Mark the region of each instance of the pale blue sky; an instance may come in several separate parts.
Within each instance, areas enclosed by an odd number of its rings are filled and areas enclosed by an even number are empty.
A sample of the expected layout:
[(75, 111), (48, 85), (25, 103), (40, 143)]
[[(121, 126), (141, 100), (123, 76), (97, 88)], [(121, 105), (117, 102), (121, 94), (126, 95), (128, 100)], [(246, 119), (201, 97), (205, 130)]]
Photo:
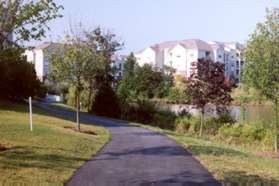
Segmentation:
[(254, 30), (256, 23), (263, 20), (265, 15), (265, 9), (268, 7), (279, 7), (279, 0), (56, 0), (57, 3), (63, 5), (65, 9), (62, 13), (65, 14), (63, 18), (52, 22), (50, 26), (52, 30), (48, 34), (47, 40), (51, 39), (55, 42), (68, 28), (70, 22), (74, 23), (81, 22), (87, 27), (101, 26), (106, 29), (112, 30), (125, 44), (125, 48), (120, 52), (125, 54), (131, 51), (137, 51), (158, 42), (182, 39), (199, 38), (203, 40), (230, 41), (234, 41), (245, 42), (248, 38), (249, 34)]

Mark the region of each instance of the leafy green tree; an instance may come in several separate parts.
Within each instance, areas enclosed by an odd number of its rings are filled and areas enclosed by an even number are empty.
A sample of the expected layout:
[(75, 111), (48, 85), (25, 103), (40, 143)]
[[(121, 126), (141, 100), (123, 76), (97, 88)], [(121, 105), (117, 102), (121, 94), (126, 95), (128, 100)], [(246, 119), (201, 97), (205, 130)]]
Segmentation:
[(159, 71), (153, 71), (152, 67), (150, 65), (146, 64), (142, 66), (143, 67), (137, 66), (135, 68), (135, 78), (134, 80), (136, 85), (134, 90), (136, 91), (138, 95), (143, 95), (147, 97), (148, 98), (152, 98), (155, 96), (155, 92), (156, 90), (163, 81), (163, 73)]
[(32, 1), (28, 0), (1, 0), (0, 3), (0, 76), (0, 97), (7, 99), (23, 99), (29, 97), (27, 96), (41, 95), (44, 89), (36, 77), (34, 66), (26, 61), (22, 55), (24, 49), (22, 45), (23, 41), (38, 40), (44, 37), (46, 32), (49, 29), (48, 24), (51, 20), (62, 16), (58, 13), (63, 7), (56, 4), (51, 0)]
[[(49, 28), (47, 23), (52, 20), (62, 16), (59, 11), (64, 8), (60, 5), (58, 5), (52, 0), (42, 0), (38, 1), (22, 0), (1, 0), (0, 3), (0, 52), (4, 48), (4, 44), (7, 43), (18, 46), (18, 43), (22, 41), (39, 40), (45, 36), (46, 32)], [(13, 32), (13, 40), (10, 40), (9, 37)]]
[(133, 92), (132, 92), (135, 88), (136, 87), (135, 80), (135, 72), (136, 60), (133, 53), (131, 53), (126, 60), (124, 64), (123, 72), (123, 76), (117, 88), (117, 94), (121, 100), (124, 100), (132, 96), (133, 98)]
[(120, 43), (117, 39), (115, 34), (111, 32), (107, 32), (102, 29), (99, 26), (91, 31), (84, 31), (84, 36), (86, 41), (86, 45), (92, 49), (97, 55), (95, 59), (96, 63), (96, 68), (94, 69), (94, 73), (89, 73), (86, 79), (87, 88), (84, 90), (89, 92), (88, 100), (86, 104), (90, 108), (91, 108), (95, 93), (100, 89), (103, 84), (104, 83), (111, 84), (114, 79), (113, 78), (113, 70), (111, 67), (113, 62), (112, 57), (115, 53), (117, 51), (121, 49), (124, 43)]
[(279, 73), (279, 8), (275, 8), (271, 10), (267, 10), (267, 13), (265, 21), (261, 23), (258, 23), (256, 28), (254, 32), (250, 37), (247, 43), (247, 46), (245, 52), (245, 56), (246, 64), (245, 62), (244, 80), (246, 84), (259, 90), (266, 98), (274, 103), (275, 111), (274, 137), (274, 148), (277, 153), (278, 151), (278, 110)]
[(218, 62), (214, 62), (210, 60), (199, 59), (196, 63), (196, 72), (190, 76), (188, 85), (187, 89), (187, 93), (191, 98), (191, 103), (201, 110), (200, 136), (202, 136), (203, 132), (203, 127), (205, 110), (205, 106), (210, 103), (217, 106), (222, 105), (220, 106), (228, 105), (232, 100), (230, 93), (232, 91), (233, 85), (228, 78), (225, 77), (224, 68), (224, 64)]

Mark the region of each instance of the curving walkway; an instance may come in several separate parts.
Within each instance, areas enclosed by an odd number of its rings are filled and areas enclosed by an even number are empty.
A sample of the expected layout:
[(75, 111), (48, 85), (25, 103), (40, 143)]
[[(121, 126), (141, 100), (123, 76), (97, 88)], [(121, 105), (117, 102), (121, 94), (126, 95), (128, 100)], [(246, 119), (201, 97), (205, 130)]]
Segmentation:
[[(112, 133), (112, 139), (99, 153), (81, 167), (65, 185), (72, 186), (129, 186), (140, 185), (145, 186), (184, 185), (220, 185), (204, 167), (186, 150), (165, 136), (146, 129), (131, 126), (124, 122), (114, 121), (93, 116), (86, 114), (82, 114), (81, 118), (83, 122), (99, 124), (107, 128)], [(70, 117), (75, 116), (73, 112), (50, 108), (46, 105), (39, 105), (57, 114)]]

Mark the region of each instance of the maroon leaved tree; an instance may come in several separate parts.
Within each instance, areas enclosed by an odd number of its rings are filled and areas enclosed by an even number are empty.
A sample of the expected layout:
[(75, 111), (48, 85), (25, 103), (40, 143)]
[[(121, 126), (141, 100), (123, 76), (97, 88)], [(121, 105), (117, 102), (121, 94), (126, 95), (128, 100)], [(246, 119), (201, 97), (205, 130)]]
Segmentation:
[(187, 90), (187, 94), (191, 96), (193, 105), (200, 109), (201, 113), (200, 136), (202, 136), (203, 132), (204, 115), (205, 111), (205, 106), (210, 103), (216, 105), (216, 106), (220, 105), (224, 106), (229, 104), (232, 100), (230, 94), (234, 85), (234, 84), (230, 79), (225, 76), (224, 69), (224, 64), (218, 62), (214, 62), (210, 60), (199, 59), (198, 62), (194, 62), (191, 76), (190, 76), (188, 85)]

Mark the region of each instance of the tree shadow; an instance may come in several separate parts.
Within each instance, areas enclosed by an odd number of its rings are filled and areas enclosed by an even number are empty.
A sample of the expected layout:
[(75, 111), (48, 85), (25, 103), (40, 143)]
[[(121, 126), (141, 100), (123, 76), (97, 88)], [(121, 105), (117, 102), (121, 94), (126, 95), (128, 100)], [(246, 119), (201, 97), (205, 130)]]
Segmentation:
[(194, 154), (192, 155), (203, 155), (201, 154), (208, 155), (212, 155), (219, 156), (223, 155), (240, 156), (246, 157), (249, 156), (245, 153), (240, 151), (227, 148), (218, 147), (214, 146), (193, 145), (191, 146), (189, 146), (189, 150)]
[(224, 179), (221, 181), (223, 186), (236, 186), (240, 185), (247, 186), (272, 186), (279, 185), (279, 180), (265, 178), (259, 175), (247, 175), (247, 173), (243, 171), (229, 171), (224, 173)]
[(131, 135), (146, 136), (156, 137), (157, 135), (158, 137), (161, 136), (159, 137), (163, 136), (164, 136), (164, 135), (157, 132), (147, 131), (149, 132), (136, 132), (130, 133)]
[[(61, 154), (57, 155), (57, 153), (46, 153), (46, 151), (49, 151), (48, 148), (34, 147), (33, 145), (32, 147), (26, 146), (17, 146), (13, 148), (0, 154), (1, 160), (1, 164), (7, 168), (11, 169), (32, 168), (49, 169), (53, 170), (62, 171), (66, 168), (72, 169), (76, 169), (76, 167), (71, 163), (78, 161), (87, 161), (87, 159), (74, 156), (70, 156), (71, 153), (66, 153), (66, 150), (64, 155)], [(45, 149), (45, 151), (40, 151), (41, 149)], [(34, 150), (34, 148), (38, 148), (38, 150)]]

